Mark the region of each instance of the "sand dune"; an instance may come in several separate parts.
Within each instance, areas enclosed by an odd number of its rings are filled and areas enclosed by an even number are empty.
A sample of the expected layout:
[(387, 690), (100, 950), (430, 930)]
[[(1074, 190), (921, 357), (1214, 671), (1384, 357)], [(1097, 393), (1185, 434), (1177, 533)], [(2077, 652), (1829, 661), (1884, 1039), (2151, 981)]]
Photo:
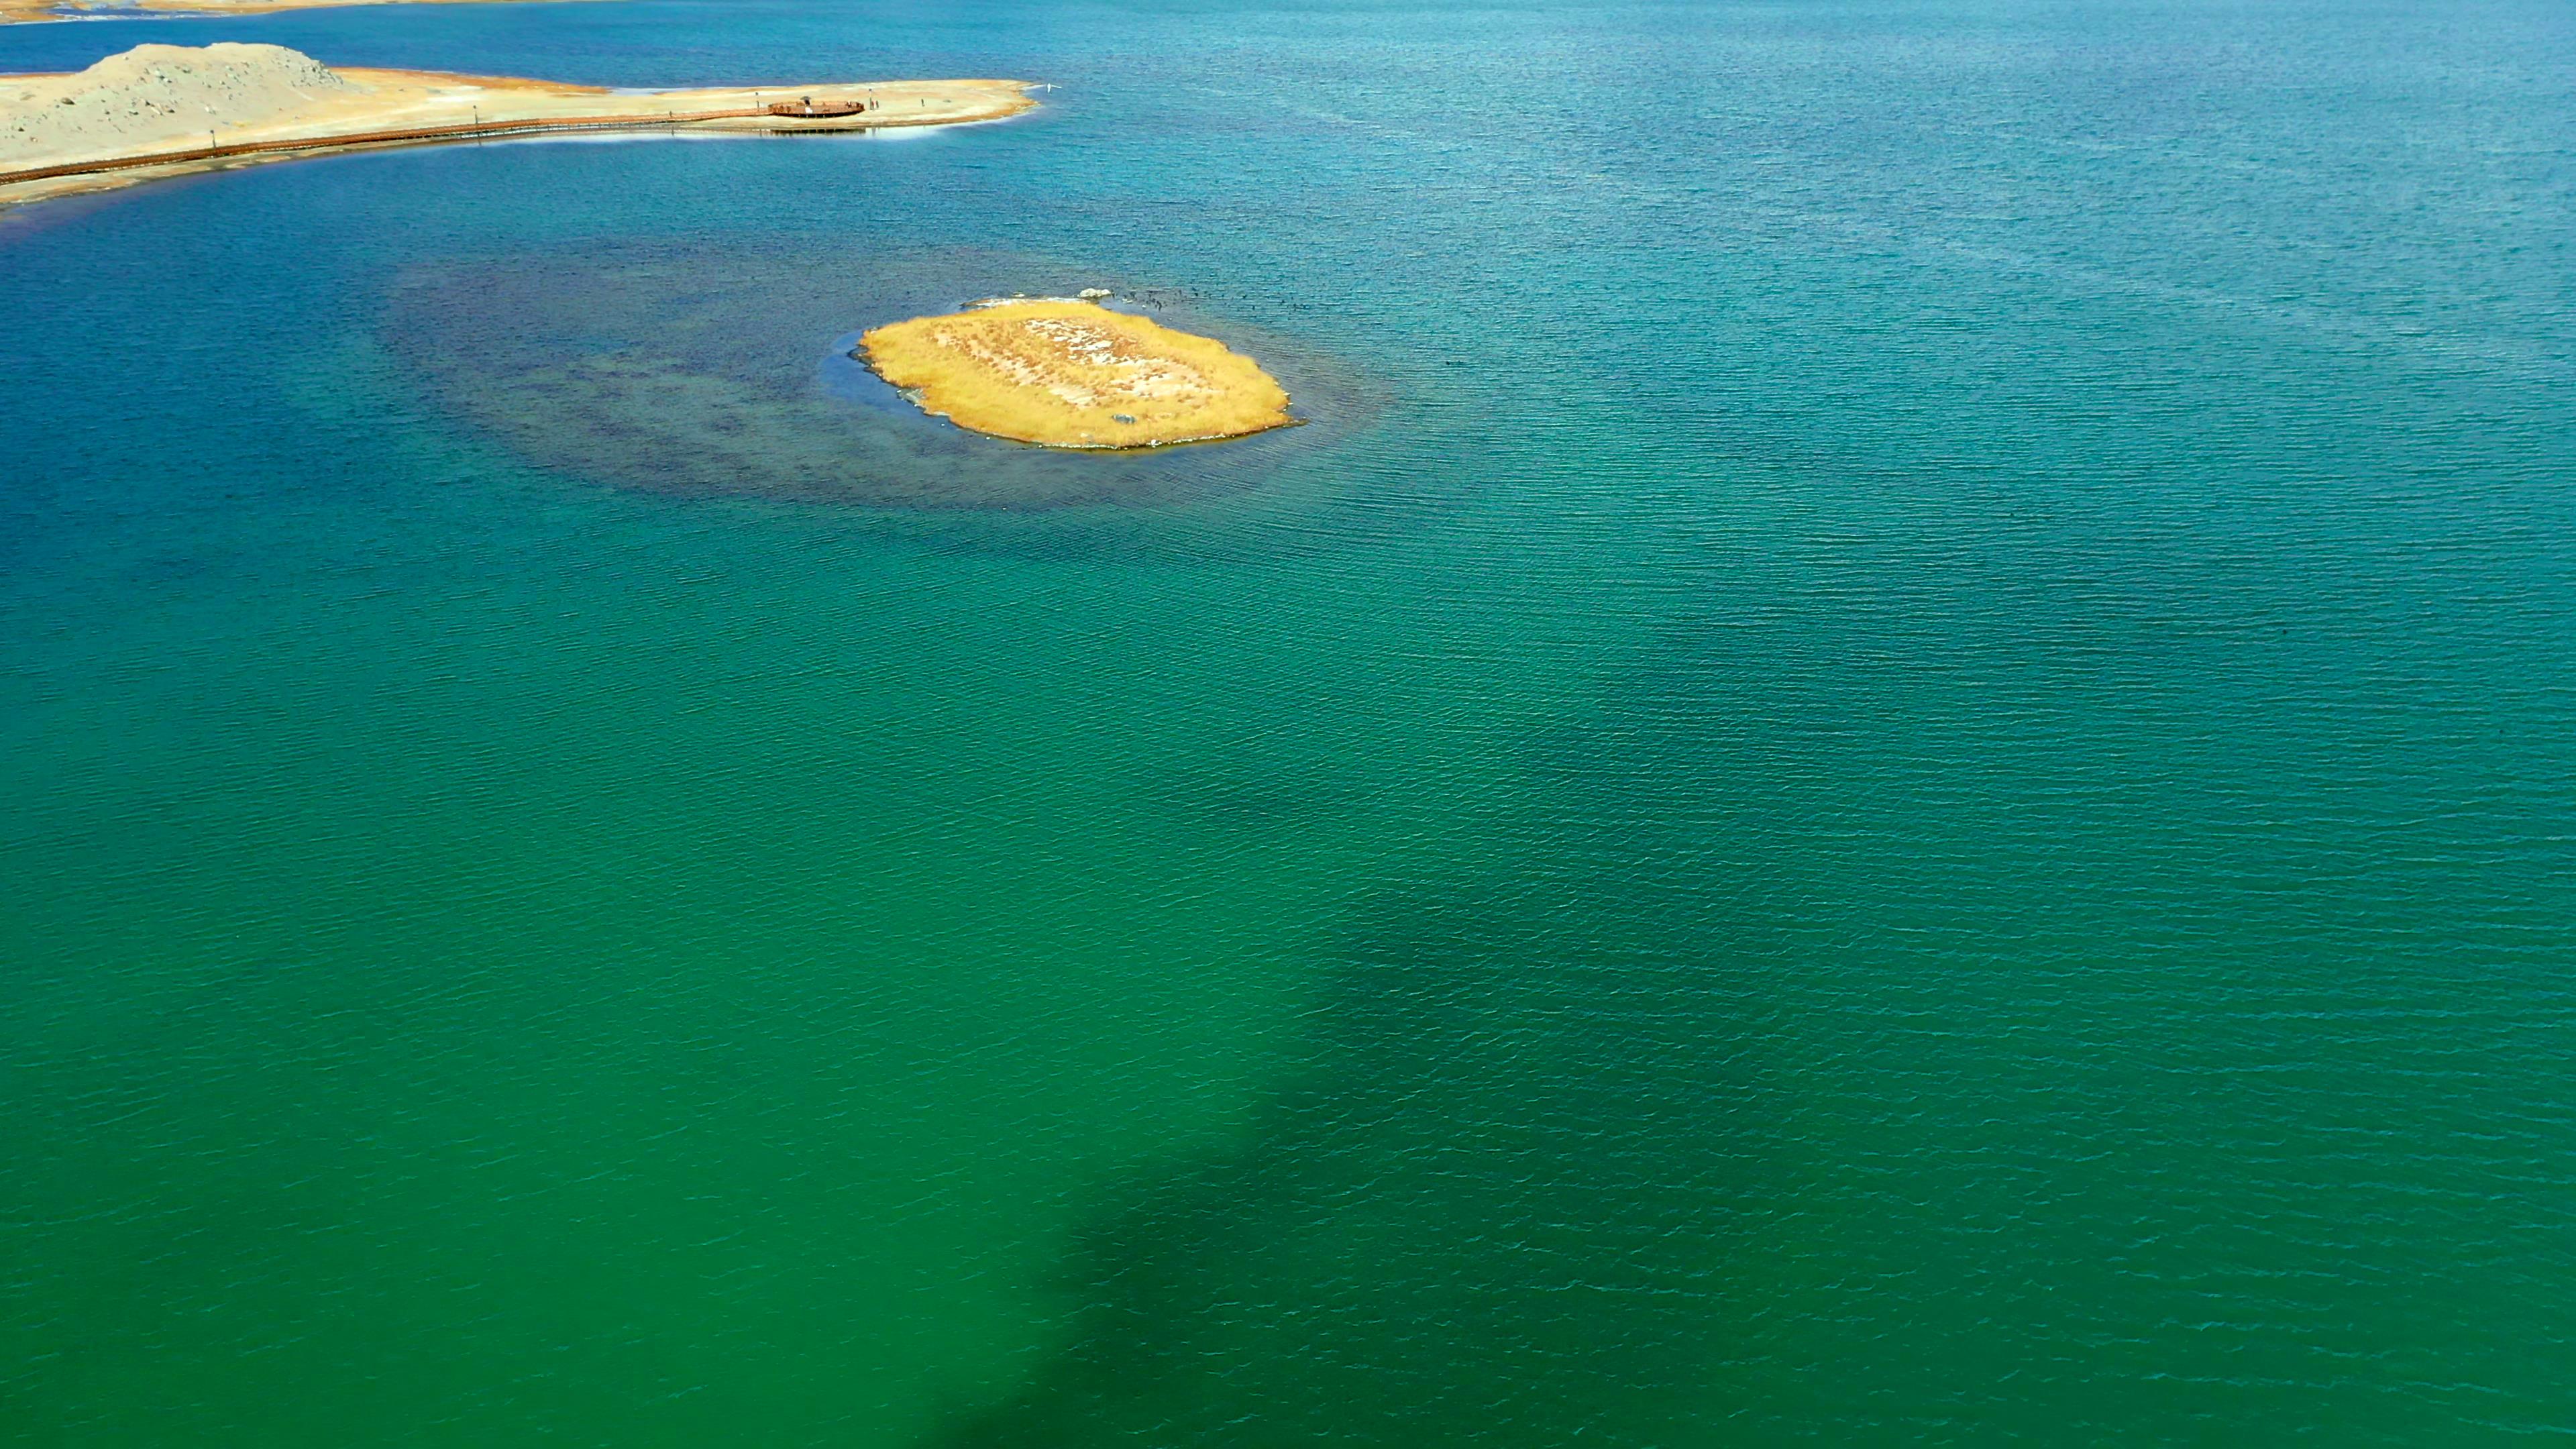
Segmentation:
[[(695, 129), (782, 131), (931, 125), (1000, 118), (1030, 108), (1024, 83), (1000, 80), (813, 83), (637, 92), (526, 79), (325, 66), (302, 53), (274, 45), (220, 43), (200, 48), (145, 44), (74, 74), (0, 76), (0, 203), (117, 185), (182, 171), (252, 163), (341, 146), (465, 139), (511, 129), (679, 125)], [(809, 119), (771, 115), (768, 105), (806, 99), (869, 106), (856, 115)], [(119, 168), (30, 176), (93, 167)]]
[(147, 44), (102, 60), (84, 71), (68, 76), (11, 77), (0, 81), (0, 171), (17, 170), (100, 154), (124, 154), (209, 138), (225, 130), (318, 112), (371, 91), (298, 52), (275, 45), (220, 43), (201, 48)]

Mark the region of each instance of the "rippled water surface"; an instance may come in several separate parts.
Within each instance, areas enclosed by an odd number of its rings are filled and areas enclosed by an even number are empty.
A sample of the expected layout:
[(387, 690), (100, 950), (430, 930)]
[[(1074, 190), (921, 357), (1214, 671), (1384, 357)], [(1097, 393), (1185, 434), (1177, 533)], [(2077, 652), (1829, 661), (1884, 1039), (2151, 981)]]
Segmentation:
[[(639, 84), (996, 74), (1057, 84), (1028, 118), (911, 138), (500, 144), (306, 160), (45, 206), (0, 222), (0, 1442), (40, 1445), (1051, 1445), (2518, 1444), (2576, 1433), (2576, 120), (2576, 17), (2561, 3), (1068, 6), (631, 2), (405, 8), (0, 29), (0, 71), (74, 67), (139, 40), (271, 39), (326, 59)], [(1147, 457), (1065, 457), (965, 437), (875, 393), (838, 360), (855, 329), (976, 295), (1101, 283), (1276, 364), (1310, 426)]]

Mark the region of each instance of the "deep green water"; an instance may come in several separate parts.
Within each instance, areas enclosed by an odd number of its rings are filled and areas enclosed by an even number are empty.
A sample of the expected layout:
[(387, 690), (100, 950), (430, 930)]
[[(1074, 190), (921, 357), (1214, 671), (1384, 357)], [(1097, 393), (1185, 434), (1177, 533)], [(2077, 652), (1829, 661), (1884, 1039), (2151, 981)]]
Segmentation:
[[(0, 29), (0, 71), (73, 67), (140, 40), (273, 39), (335, 62), (514, 71), (637, 85), (855, 75), (1006, 74), (1059, 84), (1029, 119), (908, 139), (502, 144), (305, 161), (51, 205), (0, 222), (0, 1443), (57, 1446), (876, 1446), (2532, 1444), (2576, 1433), (2576, 13), (2560, 2), (1144, 7), (634, 1)], [(1148, 460), (1064, 459), (946, 435), (832, 372), (834, 340), (913, 302), (1103, 281), (1277, 361), (1313, 426)]]

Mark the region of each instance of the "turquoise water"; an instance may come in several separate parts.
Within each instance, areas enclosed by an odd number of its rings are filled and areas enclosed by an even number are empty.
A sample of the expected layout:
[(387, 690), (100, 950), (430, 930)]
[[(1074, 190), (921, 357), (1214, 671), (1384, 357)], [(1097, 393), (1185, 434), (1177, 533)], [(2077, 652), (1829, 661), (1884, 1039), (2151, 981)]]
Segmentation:
[[(69, 68), (141, 40), (272, 39), (334, 62), (525, 72), (619, 84), (992, 73), (1057, 83), (1027, 119), (906, 139), (504, 144), (275, 164), (10, 214), (0, 234), (0, 1442), (51, 1445), (1003, 1445), (2522, 1444), (2576, 1429), (2576, 13), (2554, 3), (1060, 6), (627, 2), (0, 29), (0, 70)], [(836, 341), (911, 302), (1099, 281), (1278, 360), (1312, 426), (1149, 460), (1063, 459), (945, 435), (833, 373)]]

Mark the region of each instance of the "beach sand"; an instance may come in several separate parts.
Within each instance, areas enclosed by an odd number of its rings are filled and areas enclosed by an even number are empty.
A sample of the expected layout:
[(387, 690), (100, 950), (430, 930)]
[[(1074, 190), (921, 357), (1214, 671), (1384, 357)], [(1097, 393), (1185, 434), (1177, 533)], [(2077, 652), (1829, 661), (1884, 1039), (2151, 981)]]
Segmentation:
[[(931, 125), (998, 119), (1033, 107), (1022, 82), (989, 79), (812, 83), (636, 92), (518, 78), (359, 68), (334, 69), (284, 47), (225, 43), (202, 47), (141, 45), (74, 74), (0, 75), (0, 204), (125, 185), (158, 177), (374, 144), (414, 144), (522, 129), (684, 126), (692, 130), (773, 132)], [(853, 116), (809, 119), (766, 115), (766, 105), (809, 98), (818, 103), (867, 101), (875, 108)], [(108, 165), (122, 168), (33, 177), (25, 173)]]
[(222, 15), (255, 14), (298, 9), (398, 3), (505, 3), (505, 0), (0, 0), (0, 25), (72, 20), (93, 16), (148, 14), (173, 15)]
[(1288, 394), (1260, 365), (1217, 342), (1078, 299), (1043, 298), (994, 302), (961, 313), (913, 319), (867, 331), (857, 355), (927, 411), (948, 417), (960, 427), (1012, 440), (1069, 448), (1139, 448), (1240, 436), (1291, 424)]

